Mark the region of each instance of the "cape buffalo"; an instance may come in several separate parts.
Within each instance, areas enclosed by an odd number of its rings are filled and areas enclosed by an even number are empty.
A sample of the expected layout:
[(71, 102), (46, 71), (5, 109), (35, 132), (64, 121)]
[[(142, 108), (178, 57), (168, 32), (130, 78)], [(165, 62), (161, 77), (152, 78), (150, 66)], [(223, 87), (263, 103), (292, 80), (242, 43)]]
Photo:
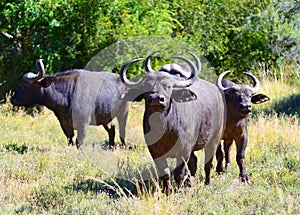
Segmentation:
[[(150, 65), (150, 58), (158, 51), (155, 51), (148, 56), (145, 63), (145, 68), (147, 72), (140, 81), (136, 83), (127, 79), (126, 72), (129, 66), (135, 62), (143, 60), (143, 58), (135, 59), (128, 62), (123, 66), (120, 72), (120, 76), (123, 83), (127, 86), (128, 90), (123, 96), (123, 99), (131, 101), (138, 101), (145, 100), (145, 108), (143, 120), (143, 127), (144, 137), (150, 153), (158, 170), (158, 172), (163, 183), (163, 191), (168, 194), (172, 192), (173, 188), (171, 184), (171, 173), (167, 162), (167, 158), (176, 158), (176, 167), (174, 170), (174, 178), (178, 186), (180, 186), (186, 173), (185, 165), (187, 165), (192, 179), (195, 175), (197, 166), (197, 158), (194, 153), (195, 150), (205, 149), (205, 184), (209, 184), (213, 158), (218, 145), (223, 133), (224, 119), (224, 101), (220, 90), (213, 84), (196, 77), (197, 68), (193, 62), (185, 57), (173, 57), (185, 61), (190, 67), (191, 72), (189, 78), (184, 78), (173, 75), (166, 72), (155, 72)], [(190, 52), (197, 62), (196, 56)]]
[[(230, 148), (234, 140), (236, 144), (236, 161), (239, 167), (241, 180), (247, 183), (248, 181), (248, 175), (246, 170), (245, 157), (245, 151), (248, 139), (247, 128), (247, 119), (252, 109), (251, 103), (256, 104), (262, 103), (267, 101), (270, 99), (266, 95), (260, 94), (256, 94), (259, 90), (260, 85), (258, 79), (252, 74), (244, 71), (244, 74), (252, 78), (254, 84), (253, 88), (247, 85), (240, 85), (228, 80), (223, 80), (224, 76), (230, 72), (228, 71), (219, 75), (217, 82), (217, 86), (224, 92), (226, 101), (227, 117), (226, 124), (223, 136), (224, 143), (224, 147), (226, 167), (230, 166)], [(218, 161), (217, 167), (216, 169), (219, 173), (225, 170), (223, 163), (224, 154), (222, 149), (222, 145), (220, 144), (217, 150), (216, 156)]]
[[(24, 75), (21, 85), (16, 91), (11, 100), (12, 105), (27, 107), (36, 104), (43, 105), (52, 110), (57, 117), (64, 133), (67, 137), (70, 144), (75, 145), (79, 148), (83, 144), (87, 131), (88, 125), (103, 125), (109, 136), (109, 145), (114, 146), (115, 127), (112, 123), (112, 118), (117, 117), (120, 129), (119, 131), (121, 142), (125, 146), (125, 128), (128, 112), (128, 103), (120, 98), (121, 93), (125, 90), (125, 86), (120, 81), (119, 75), (107, 72), (94, 72), (83, 70), (72, 70), (45, 76), (45, 70), (42, 60), (37, 60), (37, 74), (29, 73)], [(74, 134), (74, 130), (78, 131), (76, 142), (73, 140)]]

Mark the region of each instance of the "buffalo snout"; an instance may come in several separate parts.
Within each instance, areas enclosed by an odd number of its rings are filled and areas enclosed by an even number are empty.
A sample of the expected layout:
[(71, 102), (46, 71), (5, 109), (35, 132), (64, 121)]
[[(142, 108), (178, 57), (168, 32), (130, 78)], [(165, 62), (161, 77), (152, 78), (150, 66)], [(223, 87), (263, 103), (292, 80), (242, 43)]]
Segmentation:
[(146, 98), (146, 102), (147, 106), (159, 107), (164, 108), (166, 107), (166, 99), (164, 95), (160, 94), (149, 94)]
[(240, 103), (239, 108), (242, 113), (250, 113), (252, 111), (252, 107), (251, 104), (241, 104)]

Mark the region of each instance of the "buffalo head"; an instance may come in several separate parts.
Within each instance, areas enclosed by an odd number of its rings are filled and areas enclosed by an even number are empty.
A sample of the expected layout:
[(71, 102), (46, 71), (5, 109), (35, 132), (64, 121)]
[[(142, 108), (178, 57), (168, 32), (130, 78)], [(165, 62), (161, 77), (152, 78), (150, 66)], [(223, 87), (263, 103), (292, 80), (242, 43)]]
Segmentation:
[(31, 73), (27, 73), (23, 76), (21, 85), (19, 87), (15, 92), (11, 100), (11, 104), (18, 106), (23, 106), (28, 107), (32, 105), (36, 104), (42, 95), (42, 89), (43, 87), (47, 87), (49, 84), (49, 78), (45, 78), (44, 76), (45, 72), (44, 65), (41, 58), (37, 61), (37, 74)]
[(252, 109), (252, 103), (257, 104), (265, 102), (271, 99), (265, 95), (263, 94), (255, 94), (259, 91), (260, 85), (260, 84), (258, 80), (253, 74), (246, 72), (243, 73), (253, 79), (253, 87), (246, 85), (237, 84), (233, 82), (227, 80), (223, 80), (223, 77), (229, 73), (230, 73), (230, 71), (226, 71), (219, 75), (218, 79), (217, 80), (217, 85), (224, 93), (226, 98), (227, 108), (229, 108), (229, 110), (234, 110), (234, 112), (238, 114), (241, 117), (245, 117), (249, 115), (251, 113)]
[(192, 85), (196, 78), (195, 74), (197, 71), (197, 67), (189, 59), (182, 57), (175, 56), (173, 57), (184, 61), (190, 66), (191, 72), (189, 78), (183, 78), (172, 75), (166, 72), (157, 72), (151, 68), (150, 61), (152, 56), (159, 51), (155, 51), (147, 57), (145, 64), (145, 68), (147, 72), (143, 77), (141, 81), (137, 82), (137, 83), (129, 81), (126, 76), (126, 72), (129, 66), (135, 62), (143, 60), (143, 58), (135, 59), (128, 62), (123, 66), (120, 72), (120, 76), (122, 81), (129, 89), (127, 93), (122, 97), (125, 99), (131, 101), (139, 101), (145, 98), (145, 104), (147, 109), (156, 112), (161, 112), (168, 109), (173, 99), (177, 102), (183, 102), (197, 99), (196, 96), (192, 91), (187, 88)]

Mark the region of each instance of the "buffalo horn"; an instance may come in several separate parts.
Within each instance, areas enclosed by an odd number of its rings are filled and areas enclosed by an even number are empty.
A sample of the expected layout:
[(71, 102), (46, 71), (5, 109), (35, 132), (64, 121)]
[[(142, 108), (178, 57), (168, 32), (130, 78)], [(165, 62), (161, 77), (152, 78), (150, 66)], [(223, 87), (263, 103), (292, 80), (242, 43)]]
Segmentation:
[(230, 88), (231, 87), (227, 87), (227, 88), (222, 85), (222, 80), (224, 76), (230, 73), (230, 71), (226, 71), (222, 73), (218, 76), (217, 83), (218, 88), (224, 91)]
[(27, 73), (22, 77), (25, 79), (33, 82), (39, 80), (44, 76), (45, 72), (43, 61), (42, 59), (38, 59), (36, 63), (37, 65), (37, 74), (31, 73)]
[(188, 51), (189, 54), (192, 55), (196, 62), (196, 64), (198, 75), (200, 73), (201, 69), (201, 62), (197, 56), (192, 52)]
[(130, 61), (123, 65), (123, 66), (120, 71), (120, 77), (123, 84), (130, 88), (135, 86), (139, 85), (139, 82), (133, 82), (129, 81), (126, 75), (127, 70), (130, 65), (134, 63), (145, 59), (143, 58), (137, 58), (139, 59), (135, 59)]
[(156, 71), (152, 69), (150, 61), (151, 61), (151, 57), (156, 53), (160, 51), (161, 50), (157, 50), (153, 52), (146, 58), (145, 65), (146, 72), (154, 72)]
[(173, 56), (173, 58), (179, 59), (184, 61), (190, 66), (191, 70), (191, 74), (189, 78), (185, 80), (176, 80), (174, 83), (174, 87), (180, 88), (184, 88), (189, 86), (193, 84), (193, 83), (196, 79), (195, 73), (196, 75), (197, 68), (194, 63), (190, 60), (184, 57), (177, 56)]
[(248, 72), (243, 72), (243, 74), (247, 75), (252, 78), (252, 79), (254, 83), (253, 82), (253, 87), (251, 89), (254, 94), (258, 92), (260, 87), (260, 84), (258, 79), (252, 74)]

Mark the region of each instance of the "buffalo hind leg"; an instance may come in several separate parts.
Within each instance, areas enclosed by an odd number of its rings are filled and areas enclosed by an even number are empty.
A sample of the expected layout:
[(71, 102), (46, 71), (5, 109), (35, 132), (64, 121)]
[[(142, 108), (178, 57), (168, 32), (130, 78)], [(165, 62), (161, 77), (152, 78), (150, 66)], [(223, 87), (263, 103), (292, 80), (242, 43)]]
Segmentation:
[(210, 143), (206, 145), (205, 150), (205, 164), (204, 168), (205, 172), (205, 185), (211, 184), (210, 183), (210, 178), (211, 170), (213, 167), (213, 166), (212, 162), (216, 152), (216, 148), (218, 145), (216, 144)]
[(112, 149), (114, 147), (115, 131), (115, 125), (111, 122), (106, 125), (103, 125), (103, 126), (108, 133), (109, 137), (109, 145)]
[(233, 141), (233, 139), (229, 139), (227, 140), (228, 139), (224, 140), (224, 144), (225, 160), (225, 165), (226, 169), (229, 167), (231, 167), (230, 155), (230, 151)]
[(216, 153), (217, 165), (216, 169), (217, 173), (220, 173), (225, 171), (225, 168), (223, 164), (224, 154), (224, 152), (222, 148), (222, 144), (220, 143), (217, 149)]
[(195, 186), (196, 182), (195, 181), (195, 176), (197, 168), (197, 158), (195, 154), (193, 153), (195, 152), (191, 152), (191, 154), (190, 158), (188, 162), (188, 166), (190, 173), (190, 177), (188, 182), (188, 186), (192, 187)]

